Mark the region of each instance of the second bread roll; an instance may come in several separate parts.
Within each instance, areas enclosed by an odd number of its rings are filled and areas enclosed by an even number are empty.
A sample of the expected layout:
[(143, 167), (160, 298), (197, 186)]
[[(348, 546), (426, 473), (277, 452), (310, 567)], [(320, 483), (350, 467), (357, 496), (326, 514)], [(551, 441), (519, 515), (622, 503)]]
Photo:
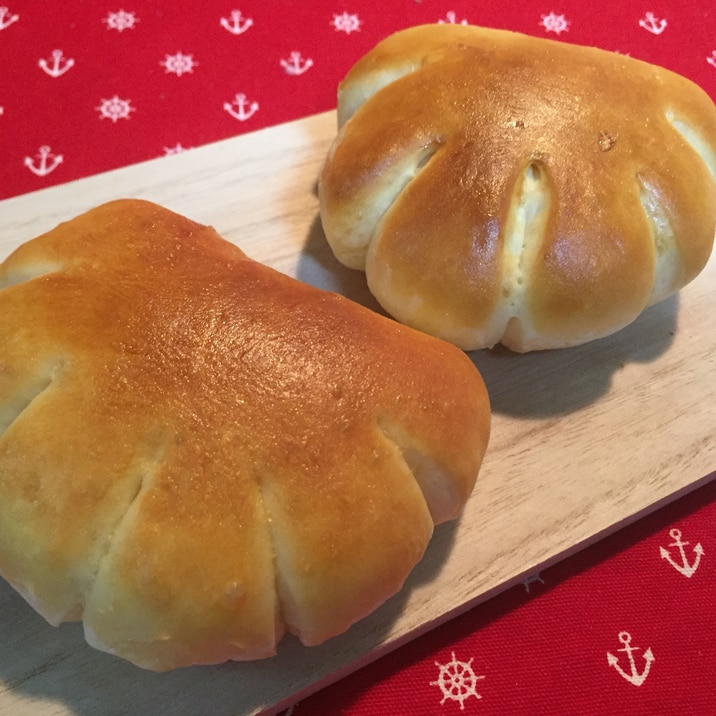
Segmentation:
[(703, 90), (672, 72), (617, 54), (509, 32), (472, 27), (436, 25), (412, 28), (389, 37), (355, 65), (340, 86), (338, 100), (339, 130), (320, 177), (321, 218), (327, 239), (340, 262), (366, 272), (369, 288), (384, 308), (400, 321), (470, 350), (501, 343), (517, 351), (573, 346), (613, 333), (633, 321), (645, 308), (682, 288), (700, 272), (709, 258), (716, 225), (716, 108)]

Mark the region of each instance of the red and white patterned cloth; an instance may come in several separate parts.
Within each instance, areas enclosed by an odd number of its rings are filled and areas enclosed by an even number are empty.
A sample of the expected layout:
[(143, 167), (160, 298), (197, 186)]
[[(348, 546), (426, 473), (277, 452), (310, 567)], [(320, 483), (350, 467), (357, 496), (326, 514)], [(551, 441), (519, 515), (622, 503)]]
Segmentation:
[[(39, 2), (35, 0), (9, 0), (0, 9), (0, 200), (334, 108), (337, 83), (353, 63), (383, 37), (400, 28), (428, 22), (466, 22), (603, 47), (665, 66), (694, 80), (716, 99), (716, 7), (711, 0), (658, 0), (642, 3), (608, 0), (596, 5), (577, 0), (515, 0), (505, 3), (470, 0), (315, 0), (311, 2), (251, 0), (205, 0), (200, 3), (147, 0)], [(716, 715), (716, 630), (710, 610), (716, 589), (716, 482), (530, 579), (290, 708), (294, 716), (344, 714), (359, 716), (394, 714), (656, 714)]]
[(540, 573), (294, 706), (291, 716), (424, 716), (470, 714), (481, 716), (709, 716), (716, 714), (716, 650), (711, 610), (716, 590), (716, 571), (713, 562), (716, 546), (716, 481), (676, 503)]
[(406, 26), (429, 22), (467, 22), (599, 46), (674, 68), (716, 96), (716, 11), (711, 0), (660, 0), (655, 6), (615, 1), (589, 5), (581, 0), (515, 0), (510, 3), (479, 3), (474, 0), (393, 0), (379, 4), (371, 0), (258, 1), (206, 0), (200, 3), (180, 3), (167, 0), (141, 0), (110, 2), (8, 0), (0, 10), (0, 199), (215, 141), (334, 108), (337, 83), (352, 64), (381, 38)]

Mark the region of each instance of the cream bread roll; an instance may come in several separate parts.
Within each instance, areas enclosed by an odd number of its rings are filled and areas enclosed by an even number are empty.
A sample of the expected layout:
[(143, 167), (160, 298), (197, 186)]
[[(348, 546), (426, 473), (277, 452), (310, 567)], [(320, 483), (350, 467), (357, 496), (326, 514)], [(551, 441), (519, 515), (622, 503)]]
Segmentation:
[(341, 263), (365, 271), (369, 288), (384, 309), (400, 321), (469, 350), (503, 344), (516, 351), (568, 347), (608, 335), (633, 322), (646, 307), (678, 291), (699, 273), (710, 255), (716, 226), (716, 106), (701, 88), (674, 73), (619, 54), (498, 30), (446, 24), (416, 27), (396, 33), (376, 46), (351, 69), (338, 89), (339, 130), (319, 178), (320, 213), (327, 240)]

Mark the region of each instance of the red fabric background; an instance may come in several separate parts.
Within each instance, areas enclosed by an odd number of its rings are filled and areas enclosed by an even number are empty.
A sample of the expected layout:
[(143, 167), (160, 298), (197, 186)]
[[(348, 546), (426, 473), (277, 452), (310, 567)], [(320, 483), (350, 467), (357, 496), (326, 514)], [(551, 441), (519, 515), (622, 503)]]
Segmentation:
[[(123, 8), (122, 3), (69, 1), (41, 4), (34, 0), (14, 0), (5, 6), (5, 27), (0, 32), (0, 108), (0, 199), (159, 156), (178, 144), (187, 149), (335, 107), (336, 84), (352, 64), (386, 34), (409, 25), (452, 19), (603, 47), (666, 66), (688, 76), (716, 97), (716, 67), (706, 61), (716, 50), (714, 5), (706, 1), (665, 0), (644, 6), (614, 1), (590, 6), (580, 0), (560, 0), (558, 6), (544, 1), (498, 3), (397, 0), (391, 2), (315, 0), (311, 3), (250, 1), (237, 4), (216, 0), (194, 3), (145, 0), (123, 6), (137, 18), (133, 27), (120, 30), (108, 28), (105, 18)], [(64, 157), (61, 166), (39, 178), (25, 167), (26, 157), (36, 162), (41, 145)], [(101, 119), (97, 107), (113, 96), (132, 102), (129, 119)], [(239, 93), (260, 107), (247, 121), (239, 122), (222, 108)], [(51, 62), (53, 49), (62, 51), (60, 67), (70, 58), (74, 66), (58, 77), (49, 76), (37, 65), (41, 59)], [(161, 63), (177, 53), (191, 56), (196, 67), (180, 75), (168, 73)], [(289, 76), (281, 64), (294, 51), (313, 61), (309, 71)], [(221, 26), (221, 17), (231, 21), (232, 9), (253, 22), (247, 31), (235, 36)], [(553, 13), (566, 19), (568, 29), (558, 34), (545, 29), (542, 18)], [(638, 24), (649, 13), (668, 24), (659, 35), (648, 32)], [(358, 17), (359, 29), (348, 32), (335, 29), (334, 18), (345, 15)]]
[[(8, 0), (0, 14), (0, 199), (156, 157), (181, 147), (186, 149), (334, 108), (337, 83), (354, 61), (390, 32), (415, 24), (453, 19), (614, 50), (666, 66), (694, 80), (716, 99), (716, 10), (711, 0), (658, 0), (648, 3), (517, 0), (511, 3), (441, 0), (271, 2), (263, 1), (182, 3), (158, 0), (40, 3), (35, 0)], [(716, 714), (714, 629), (711, 609), (716, 588), (716, 486), (709, 485), (687, 497), (459, 617), (290, 708), (294, 716), (306, 714), (656, 714)], [(609, 661), (610, 652), (628, 676), (632, 669), (623, 645), (628, 631), (637, 675), (650, 668), (640, 686), (625, 679)], [(224, 107), (240, 94), (259, 106), (242, 122)], [(130, 108), (126, 117), (102, 117), (99, 107), (114, 96)], [(122, 9), (133, 16), (134, 25), (120, 30), (106, 21)], [(164, 63), (178, 52), (190, 61), (181, 73), (167, 71)], [(233, 35), (220, 22), (231, 22), (233, 10), (240, 23), (252, 20), (245, 32)], [(664, 547), (675, 564), (699, 562), (691, 577), (681, 573), (660, 553)], [(291, 63), (291, 53), (300, 53), (299, 65), (311, 60), (304, 72), (290, 74), (282, 63)], [(544, 25), (548, 16), (562, 18), (567, 27), (557, 34)], [(51, 68), (53, 50), (59, 50), (57, 77), (46, 73), (39, 60)], [(48, 147), (47, 171), (37, 176), (41, 147)], [(440, 687), (439, 680), (451, 663), (458, 671)], [(674, 544), (674, 529), (680, 530), (685, 557)], [(646, 650), (651, 648), (652, 662), (645, 661)]]
[[(453, 714), (558, 716), (568, 715), (709, 716), (716, 713), (716, 650), (710, 617), (716, 586), (716, 572), (708, 556), (716, 546), (716, 483), (711, 483), (692, 494), (539, 574), (539, 579), (516, 586), (292, 707), (292, 716), (320, 714), (368, 716)], [(474, 687), (480, 698), (469, 696), (462, 701), (449, 698), (440, 704), (444, 694), (437, 684), (441, 665), (449, 664), (453, 658), (470, 665), (475, 675), (482, 677)], [(704, 553), (691, 577), (685, 577), (660, 556), (660, 548), (674, 541), (668, 532), (680, 528), (689, 564), (695, 561), (694, 546), (701, 543)], [(650, 647), (655, 658), (643, 683), (637, 687), (623, 678), (608, 663), (607, 652), (616, 655), (624, 672), (632, 673), (618, 633), (630, 633), (637, 674), (645, 671), (644, 652)], [(673, 559), (679, 563), (678, 549), (670, 548)]]

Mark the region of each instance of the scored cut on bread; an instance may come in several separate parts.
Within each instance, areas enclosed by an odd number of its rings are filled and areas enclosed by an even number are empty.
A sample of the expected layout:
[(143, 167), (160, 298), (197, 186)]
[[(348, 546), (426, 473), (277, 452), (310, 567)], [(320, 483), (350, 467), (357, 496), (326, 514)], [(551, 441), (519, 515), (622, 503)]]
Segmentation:
[(153, 670), (270, 656), (286, 630), (312, 646), (340, 633), (398, 591), (426, 548), (435, 524), (458, 516), (473, 487), (489, 438), (489, 401), (478, 370), (461, 351), (340, 297), (299, 282), (253, 260), (210, 228), (143, 200), (120, 200), (97, 207), (20, 246), (0, 266), (0, 573), (51, 624), (82, 619), (88, 643)]
[(319, 180), (320, 213), (325, 235), (336, 257), (347, 266), (365, 271), (368, 287), (385, 310), (400, 321), (470, 350), (502, 344), (516, 351), (568, 347), (608, 335), (631, 323), (644, 309), (674, 293), (697, 276), (709, 258), (716, 228), (716, 108), (704, 90), (675, 73), (620, 54), (500, 30), (445, 24), (414, 27), (389, 36), (357, 62), (338, 87), (338, 130)]

